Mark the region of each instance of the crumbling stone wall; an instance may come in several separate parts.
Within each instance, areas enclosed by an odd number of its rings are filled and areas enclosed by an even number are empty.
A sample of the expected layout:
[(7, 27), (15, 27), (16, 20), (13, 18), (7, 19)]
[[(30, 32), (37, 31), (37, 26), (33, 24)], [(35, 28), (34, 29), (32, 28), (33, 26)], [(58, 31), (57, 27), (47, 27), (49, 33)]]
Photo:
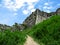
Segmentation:
[(2, 30), (3, 31), (7, 29), (10, 29), (14, 31), (14, 29), (15, 31), (17, 27), (18, 30), (23, 30), (27, 28), (30, 28), (36, 24), (42, 22), (44, 20), (45, 20), (51, 16), (56, 15), (60, 15), (60, 9), (59, 7), (56, 11), (56, 12), (47, 13), (39, 10), (40, 9), (36, 9), (36, 11), (35, 12), (31, 12), (33, 13), (28, 17), (27, 17), (23, 23), (24, 24), (20, 24), (19, 26), (19, 23), (16, 27), (14, 26), (9, 26), (0, 24), (0, 32)]
[(27, 19), (22, 23), (28, 26), (26, 27), (30, 27), (34, 25), (36, 20), (36, 14), (32, 13), (28, 18), (27, 16)]
[(60, 15), (60, 8), (56, 10), (56, 12), (47, 13), (39, 10), (40, 9), (36, 9), (35, 13), (34, 11), (28, 18), (27, 16), (26, 20), (22, 23), (25, 24), (29, 27), (31, 27), (36, 24), (41, 22), (41, 21), (45, 20), (51, 16), (56, 15)]
[(60, 9), (59, 7), (56, 11), (57, 15), (60, 15)]

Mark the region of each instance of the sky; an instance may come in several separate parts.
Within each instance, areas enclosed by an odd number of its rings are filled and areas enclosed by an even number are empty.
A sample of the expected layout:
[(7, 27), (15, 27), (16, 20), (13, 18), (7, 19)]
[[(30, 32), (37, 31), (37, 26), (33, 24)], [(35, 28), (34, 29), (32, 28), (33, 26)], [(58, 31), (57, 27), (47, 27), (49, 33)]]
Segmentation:
[(22, 24), (25, 19), (33, 12), (38, 8), (39, 9), (42, 11), (50, 13), (48, 12), (54, 12), (58, 9), (56, 8), (60, 8), (60, 0), (0, 0), (0, 24), (6, 24), (11, 26), (12, 25), (15, 23), (17, 23)]

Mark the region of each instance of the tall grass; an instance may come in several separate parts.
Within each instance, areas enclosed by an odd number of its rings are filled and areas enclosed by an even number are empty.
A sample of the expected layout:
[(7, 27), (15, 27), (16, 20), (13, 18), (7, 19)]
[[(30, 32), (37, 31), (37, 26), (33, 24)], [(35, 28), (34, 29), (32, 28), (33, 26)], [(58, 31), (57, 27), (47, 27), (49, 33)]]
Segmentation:
[(0, 45), (23, 45), (26, 40), (26, 34), (22, 32), (16, 31), (12, 32), (8, 30), (3, 31), (5, 32), (0, 32)]
[(28, 34), (34, 38), (38, 43), (42, 43), (41, 42), (45, 45), (60, 45), (60, 15), (56, 15), (54, 16), (53, 16), (50, 18), (36, 25), (30, 30)]

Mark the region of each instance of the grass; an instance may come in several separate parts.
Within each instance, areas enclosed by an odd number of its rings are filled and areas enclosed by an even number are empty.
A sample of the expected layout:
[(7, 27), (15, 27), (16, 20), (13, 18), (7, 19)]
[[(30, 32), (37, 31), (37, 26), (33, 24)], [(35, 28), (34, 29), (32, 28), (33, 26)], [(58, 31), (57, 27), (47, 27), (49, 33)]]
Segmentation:
[(33, 37), (33, 39), (39, 43), (41, 45), (60, 45), (60, 15), (56, 15), (49, 18), (50, 19), (45, 20), (42, 22), (38, 24), (33, 26), (31, 29), (27, 29), (23, 31), (19, 32), (20, 31), (15, 31), (13, 32), (9, 30), (6, 30), (2, 32), (0, 30), (0, 45), (24, 45), (24, 44), (26, 40), (26, 36), (29, 35), (32, 37)]
[(22, 32), (16, 31), (12, 32), (8, 30), (3, 31), (5, 32), (0, 32), (0, 45), (23, 45), (25, 43), (26, 39), (26, 34)]
[(34, 38), (34, 40), (35, 40), (39, 43), (43, 43), (45, 45), (60, 45), (60, 15), (57, 15), (53, 16), (50, 18), (46, 20), (45, 20), (42, 22), (38, 24), (33, 27), (32, 28), (31, 30), (27, 32), (28, 34)]

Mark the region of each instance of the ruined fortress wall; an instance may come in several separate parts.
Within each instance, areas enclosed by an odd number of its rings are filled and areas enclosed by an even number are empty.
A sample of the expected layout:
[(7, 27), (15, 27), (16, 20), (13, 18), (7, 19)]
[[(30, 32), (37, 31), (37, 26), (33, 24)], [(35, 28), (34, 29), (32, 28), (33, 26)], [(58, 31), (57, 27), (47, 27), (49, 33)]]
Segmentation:
[[(20, 29), (22, 30), (25, 29), (25, 26), (29, 27), (29, 28), (35, 25), (35, 24), (42, 22), (43, 20), (45, 20), (51, 16), (53, 16), (53, 15), (60, 15), (60, 8), (57, 9), (56, 12), (47, 13), (39, 10), (39, 9), (36, 9), (36, 11), (34, 12), (31, 15), (25, 19), (25, 21), (23, 22), (23, 24), (18, 25), (20, 30)], [(7, 25), (2, 25), (2, 24), (0, 24), (0, 32), (2, 30), (3, 31), (7, 29), (10, 29), (14, 31), (15, 30), (15, 27), (7, 26)], [(24, 25), (25, 24), (25, 25)]]
[(34, 11), (28, 18), (27, 16), (26, 20), (22, 23), (25, 24), (29, 27), (31, 27), (36, 24), (41, 22), (41, 21), (45, 20), (51, 16), (56, 15), (60, 15), (60, 8), (56, 10), (56, 12), (47, 13), (39, 10), (40, 9), (36, 9), (35, 13)]
[(28, 17), (27, 18), (23, 23), (24, 24), (28, 26), (26, 27), (30, 27), (34, 25), (35, 25), (36, 20), (36, 16), (35, 13), (33, 13)]
[(45, 13), (41, 11), (38, 11), (37, 9), (36, 20), (35, 24), (39, 23), (47, 18), (43, 17), (46, 16), (46, 13)]
[(46, 20), (46, 18), (39, 15), (37, 15), (36, 22), (35, 24), (37, 24), (43, 21), (44, 20)]
[(60, 15), (60, 9), (59, 7), (56, 11), (56, 14), (59, 15)]

